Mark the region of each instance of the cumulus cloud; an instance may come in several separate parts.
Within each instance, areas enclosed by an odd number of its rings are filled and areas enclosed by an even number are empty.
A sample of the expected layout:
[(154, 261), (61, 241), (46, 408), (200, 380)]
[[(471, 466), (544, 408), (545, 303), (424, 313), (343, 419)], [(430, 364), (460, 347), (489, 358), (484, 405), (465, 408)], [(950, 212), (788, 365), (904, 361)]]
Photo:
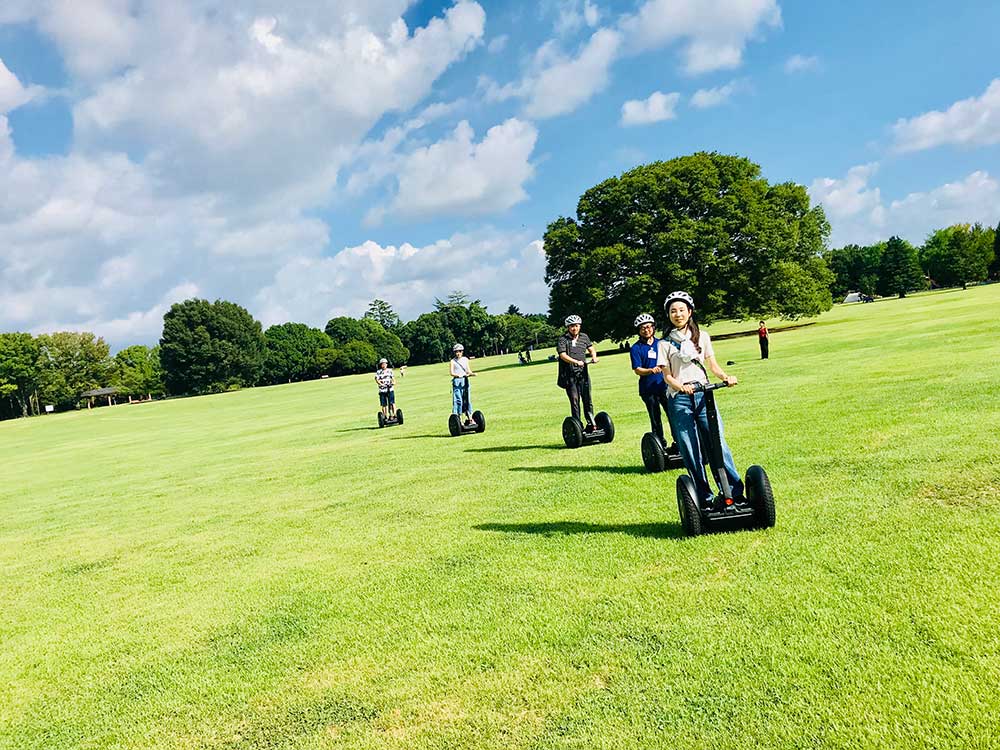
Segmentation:
[(836, 247), (851, 243), (865, 244), (886, 239), (892, 235), (899, 235), (915, 243), (921, 243), (932, 230), (957, 223), (976, 222), (992, 225), (1000, 218), (1000, 183), (985, 171), (975, 171), (963, 179), (944, 184), (927, 191), (910, 193), (886, 204), (879, 187), (869, 185), (878, 168), (877, 163), (852, 167), (843, 178), (820, 178), (814, 181), (809, 190), (813, 202), (822, 204), (832, 227), (831, 246)]
[(894, 149), (898, 152), (913, 152), (948, 144), (970, 146), (990, 145), (1000, 143), (1000, 77), (992, 81), (981, 96), (957, 101), (944, 111), (931, 111), (909, 119), (899, 119), (893, 127)]
[(361, 315), (377, 290), (377, 297), (388, 300), (405, 320), (431, 309), (435, 298), (444, 296), (452, 289), (466, 290), (495, 312), (501, 312), (511, 303), (525, 310), (544, 310), (547, 305), (547, 288), (543, 282), (545, 261), (541, 241), (522, 233), (509, 233), (486, 229), (472, 234), (459, 234), (419, 248), (409, 244), (384, 246), (371, 241), (344, 249), (331, 257), (305, 256), (292, 258), (276, 273), (273, 283), (260, 291), (254, 305), (265, 325), (290, 320), (299, 320), (320, 326), (333, 315)]
[(565, 35), (574, 33), (583, 28), (594, 28), (598, 25), (601, 15), (600, 8), (589, 0), (559, 0), (556, 10), (555, 30), (558, 34)]
[[(442, 214), (479, 215), (506, 210), (527, 197), (523, 184), (534, 175), (534, 165), (529, 161), (537, 138), (537, 129), (530, 123), (511, 118), (499, 125), (490, 128), (480, 142), (476, 143), (474, 132), (467, 121), (460, 122), (449, 137), (425, 147), (416, 149), (402, 158), (397, 175), (398, 193), (389, 211), (407, 218), (425, 218)], [(378, 209), (368, 217), (371, 222), (379, 219), (384, 210)]]
[(680, 97), (680, 93), (673, 93), (665, 94), (658, 91), (643, 100), (629, 100), (622, 105), (621, 122), (622, 126), (632, 126), (650, 124), (676, 118), (675, 109)]
[(781, 12), (776, 0), (646, 0), (635, 14), (623, 17), (619, 27), (628, 35), (628, 47), (634, 51), (655, 49), (677, 41), (684, 41), (681, 52), (684, 70), (691, 75), (738, 67), (742, 62), (743, 51), (748, 40), (763, 33), (768, 28), (781, 27)]
[(722, 86), (718, 87), (697, 90), (691, 97), (691, 106), (698, 109), (703, 109), (710, 108), (721, 105), (731, 97), (739, 88), (739, 84), (736, 80)]
[[(475, 1), (460, 0), (421, 28), (410, 30), (401, 18), (409, 0), (340, 1), (320, 4), (299, 0), (250, 0), (239, 4), (217, 0), (140, 4), (123, 0), (10, 0), (0, 5), (0, 23), (32, 23), (56, 44), (71, 76), (70, 91), (83, 92), (74, 109), (74, 149), (69, 155), (25, 159), (16, 153), (5, 113), (34, 93), (2, 67), (0, 79), (0, 331), (88, 327), (122, 345), (149, 340), (159, 328), (163, 308), (183, 292), (248, 302), (295, 258), (321, 258), (329, 249), (329, 227), (311, 209), (329, 204), (344, 164), (352, 163), (367, 132), (386, 115), (409, 111), (427, 96), (439, 75), (482, 41), (485, 13)], [(484, 191), (455, 208), (464, 211), (487, 205), (503, 206), (524, 196), (514, 166), (505, 162), (499, 188), (492, 192), (497, 143), (522, 149), (536, 134), (524, 123), (519, 135), (509, 126), (468, 145), (466, 176), (488, 171)], [(454, 104), (438, 103), (410, 119), (425, 122), (450, 115)]]
[(23, 86), (16, 76), (7, 68), (2, 58), (0, 58), (0, 115), (5, 115), (44, 93), (41, 87), (33, 86), (27, 87)]
[(785, 61), (784, 68), (785, 72), (789, 74), (817, 70), (819, 67), (819, 58), (815, 56), (804, 56), (800, 54), (794, 54)]

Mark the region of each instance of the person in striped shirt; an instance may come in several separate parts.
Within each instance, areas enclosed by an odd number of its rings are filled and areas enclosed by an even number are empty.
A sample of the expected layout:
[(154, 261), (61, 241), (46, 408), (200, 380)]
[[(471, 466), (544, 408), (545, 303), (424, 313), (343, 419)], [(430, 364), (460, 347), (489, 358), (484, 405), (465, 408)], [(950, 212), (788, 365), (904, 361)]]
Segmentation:
[(395, 381), (393, 371), (390, 367), (387, 359), (383, 358), (379, 360), (377, 372), (375, 374), (375, 378), (378, 388), (381, 407), (383, 416), (387, 419), (395, 419), (396, 410), (394, 392)]

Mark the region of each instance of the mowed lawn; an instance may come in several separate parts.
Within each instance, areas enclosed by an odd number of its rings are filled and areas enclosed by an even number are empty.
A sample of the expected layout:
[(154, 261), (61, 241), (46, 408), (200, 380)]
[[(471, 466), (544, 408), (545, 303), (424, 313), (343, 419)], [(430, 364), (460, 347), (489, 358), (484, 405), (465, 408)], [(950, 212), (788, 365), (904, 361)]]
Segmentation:
[[(377, 395), (370, 376), (310, 382), (197, 398), (0, 423), (0, 748), (863, 748), (995, 748), (1000, 746), (1000, 285), (837, 308), (806, 328), (772, 334), (772, 360), (761, 362), (754, 337), (717, 342), (717, 354), (742, 384), (717, 396), (738, 466), (765, 465), (774, 487), (779, 515), (775, 529), (681, 538), (674, 491), (677, 473), (642, 473), (638, 442), (648, 422), (626, 356), (605, 356), (593, 371), (597, 406), (614, 415), (616, 442), (570, 451), (562, 447), (560, 424), (568, 409), (552, 363), (517, 366), (514, 355), (474, 361), (473, 401), (489, 418), (485, 435), (447, 437), (450, 391), (446, 365), (410, 369), (397, 388), (405, 425), (376, 430)], [(754, 325), (715, 325), (716, 333)]]

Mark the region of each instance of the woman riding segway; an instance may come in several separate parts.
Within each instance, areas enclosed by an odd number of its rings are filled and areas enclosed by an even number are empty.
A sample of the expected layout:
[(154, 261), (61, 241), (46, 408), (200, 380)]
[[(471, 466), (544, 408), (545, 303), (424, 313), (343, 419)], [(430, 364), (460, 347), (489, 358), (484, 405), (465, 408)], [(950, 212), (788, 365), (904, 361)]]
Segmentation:
[(450, 363), (449, 368), (452, 384), (452, 394), (453, 398), (452, 413), (449, 419), (449, 430), (452, 436), (456, 436), (472, 432), (484, 432), (486, 425), (485, 418), (481, 411), (472, 411), (469, 383), (469, 378), (475, 376), (468, 358), (464, 356), (464, 348), (462, 344), (456, 343), (453, 347), (453, 357)]
[[(704, 394), (692, 384), (709, 385), (706, 367), (729, 386), (737, 385), (737, 379), (726, 374), (716, 360), (709, 333), (700, 330), (694, 318), (695, 305), (691, 296), (684, 291), (676, 291), (667, 296), (663, 306), (668, 318), (665, 338), (660, 341), (658, 350), (659, 360), (658, 369), (662, 372), (669, 394), (667, 412), (672, 434), (678, 445), (686, 468), (695, 485), (700, 501), (705, 509), (713, 507), (715, 498), (707, 479), (704, 467), (709, 443), (709, 425), (704, 403)], [(744, 484), (735, 466), (731, 452), (722, 433), (721, 417), (718, 422), (718, 433), (725, 472), (735, 497), (743, 498)]]
[[(565, 390), (570, 403), (571, 415), (563, 421), (563, 437), (568, 448), (575, 448), (596, 442), (611, 442), (614, 437), (614, 425), (609, 415), (605, 412), (594, 414), (587, 357), (593, 365), (599, 360), (592, 341), (587, 334), (581, 332), (582, 319), (577, 315), (570, 315), (565, 320), (566, 332), (558, 339), (556, 348), (559, 359), (558, 385)], [(581, 399), (583, 403), (583, 414), (586, 420), (586, 427), (581, 420)]]

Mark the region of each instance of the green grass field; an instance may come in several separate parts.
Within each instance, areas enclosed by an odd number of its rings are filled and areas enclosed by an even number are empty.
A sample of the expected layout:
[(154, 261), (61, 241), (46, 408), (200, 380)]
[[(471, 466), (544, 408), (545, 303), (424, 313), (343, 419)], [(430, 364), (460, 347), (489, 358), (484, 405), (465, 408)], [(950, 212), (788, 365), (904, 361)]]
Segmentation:
[(717, 355), (742, 382), (718, 398), (737, 465), (764, 464), (775, 489), (779, 517), (774, 530), (681, 538), (674, 492), (677, 473), (643, 474), (638, 445), (647, 421), (626, 356), (606, 356), (593, 370), (596, 405), (615, 416), (616, 442), (572, 451), (561, 447), (560, 423), (568, 409), (552, 363), (517, 366), (514, 355), (478, 361), (472, 401), (490, 420), (486, 434), (447, 438), (450, 391), (446, 365), (412, 368), (396, 388), (406, 424), (374, 430), (378, 399), (370, 375), (0, 423), (0, 748), (758, 748), (995, 748), (1000, 746), (1000, 447), (1000, 285), (834, 309), (812, 326), (772, 335), (772, 360), (760, 362), (753, 337), (718, 342)]

